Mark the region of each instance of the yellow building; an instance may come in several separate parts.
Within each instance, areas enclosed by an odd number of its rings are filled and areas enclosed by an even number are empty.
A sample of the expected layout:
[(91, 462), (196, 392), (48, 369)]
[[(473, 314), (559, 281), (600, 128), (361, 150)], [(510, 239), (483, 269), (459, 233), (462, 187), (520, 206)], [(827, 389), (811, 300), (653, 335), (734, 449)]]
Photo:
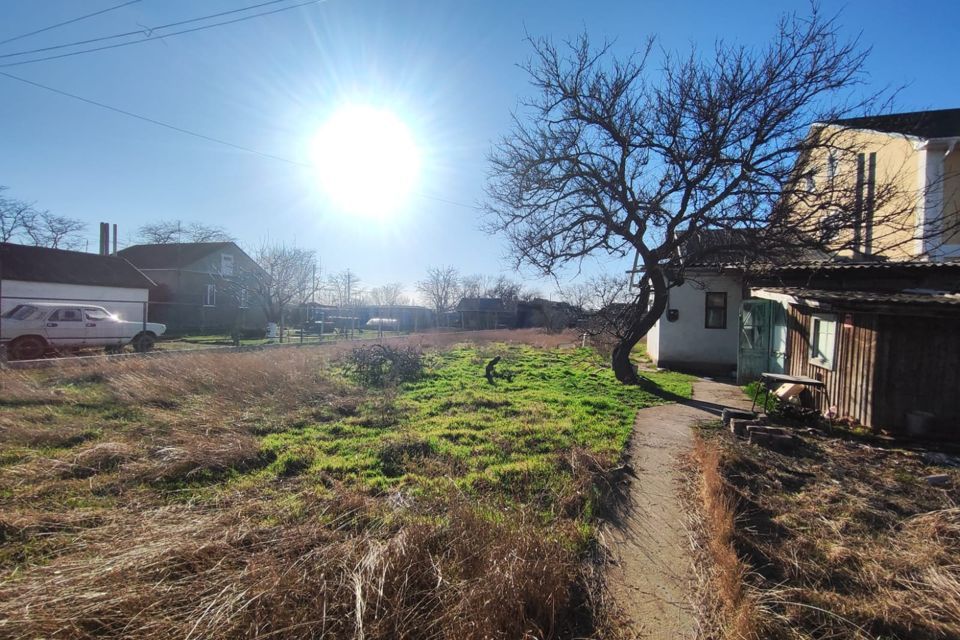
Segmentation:
[[(809, 215), (809, 232), (830, 235), (840, 257), (867, 259), (878, 257), (896, 260), (941, 260), (960, 257), (960, 108), (856, 118), (815, 125), (810, 132), (825, 144), (799, 163), (798, 173), (804, 187), (791, 206), (795, 215)], [(828, 202), (843, 203), (844, 214), (832, 214)]]

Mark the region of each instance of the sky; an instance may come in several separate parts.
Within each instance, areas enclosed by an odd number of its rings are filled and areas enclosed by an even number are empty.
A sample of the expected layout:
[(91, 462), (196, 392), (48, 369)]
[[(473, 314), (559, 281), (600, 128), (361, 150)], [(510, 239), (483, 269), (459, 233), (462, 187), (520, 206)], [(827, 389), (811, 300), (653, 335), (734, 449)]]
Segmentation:
[[(553, 0), (327, 0), (247, 21), (130, 46), (16, 66), (1, 66), (0, 71), (260, 152), (256, 154), (190, 136), (0, 76), (0, 184), (9, 188), (6, 195), (88, 223), (89, 250), (97, 250), (97, 222), (118, 223), (120, 246), (134, 244), (139, 226), (159, 220), (195, 221), (226, 228), (248, 250), (264, 242), (281, 242), (315, 250), (325, 274), (349, 268), (368, 287), (399, 280), (410, 294), (429, 266), (453, 265), (463, 273), (504, 274), (550, 295), (557, 285), (528, 270), (514, 271), (504, 239), (481, 231), (481, 212), (490, 146), (511, 129), (511, 113), (531, 90), (520, 64), (530, 55), (526, 34), (562, 40), (585, 32), (596, 40), (613, 40), (618, 53), (628, 53), (652, 34), (666, 51), (712, 46), (717, 39), (758, 47), (772, 35), (778, 16), (787, 11), (808, 12), (809, 2), (789, 0), (636, 0), (628, 2)], [(844, 33), (872, 49), (867, 68), (872, 89), (897, 88), (896, 108), (903, 111), (960, 106), (960, 91), (952, 46), (960, 19), (960, 2), (949, 0), (823, 0), (821, 9), (838, 17)], [(406, 125), (421, 154), (414, 192), (381, 219), (359, 214), (326, 194), (312, 164), (312, 142), (328, 117), (346, 104), (362, 104), (390, 112)], [(0, 66), (26, 58), (6, 54), (140, 29), (256, 4), (265, 0), (142, 0), (95, 17), (0, 45)], [(0, 41), (122, 3), (118, 0), (0, 0)], [(630, 268), (623, 262), (588, 260), (579, 277)], [(303, 2), (287, 0), (259, 11)], [(560, 283), (578, 277), (569, 271)]]

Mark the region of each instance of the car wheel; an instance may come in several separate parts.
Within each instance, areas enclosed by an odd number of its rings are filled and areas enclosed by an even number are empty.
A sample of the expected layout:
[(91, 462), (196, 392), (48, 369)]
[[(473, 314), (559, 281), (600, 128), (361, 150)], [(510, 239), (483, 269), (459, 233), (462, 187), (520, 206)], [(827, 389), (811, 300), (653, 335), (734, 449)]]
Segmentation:
[(37, 359), (42, 357), (46, 351), (47, 346), (44, 340), (38, 337), (32, 336), (24, 336), (13, 341), (9, 347), (10, 354), (13, 359), (24, 360)]
[(136, 352), (141, 353), (147, 352), (151, 350), (155, 343), (155, 339), (151, 334), (147, 334), (140, 334), (133, 339), (131, 344)]

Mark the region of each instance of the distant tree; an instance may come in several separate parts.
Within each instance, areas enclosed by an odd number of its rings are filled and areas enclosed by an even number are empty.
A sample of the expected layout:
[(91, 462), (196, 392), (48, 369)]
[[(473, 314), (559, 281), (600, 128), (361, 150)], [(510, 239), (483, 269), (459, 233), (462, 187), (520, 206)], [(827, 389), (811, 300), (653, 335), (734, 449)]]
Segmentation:
[(457, 269), (451, 266), (444, 267), (428, 267), (426, 278), (417, 282), (417, 289), (423, 297), (425, 301), (437, 314), (437, 320), (438, 326), (441, 315), (453, 309), (456, 305), (460, 298), (460, 277)]
[(185, 224), (178, 220), (168, 220), (142, 225), (138, 231), (138, 242), (146, 244), (170, 244), (184, 242), (198, 243), (215, 242), (230, 242), (236, 240), (222, 227), (202, 224), (197, 222), (193, 222)]
[(86, 224), (77, 219), (53, 214), (48, 211), (37, 211), (32, 204), (19, 200), (4, 197), (2, 193), (7, 187), (0, 187), (0, 242), (16, 242), (51, 248), (76, 249), (83, 244), (82, 232), (86, 229)]
[(398, 282), (383, 285), (370, 289), (367, 295), (370, 304), (377, 306), (394, 306), (402, 303), (403, 298), (403, 285)]
[(348, 269), (335, 274), (328, 276), (326, 283), (326, 291), (331, 304), (340, 308), (344, 308), (355, 306), (364, 293), (359, 285), (361, 281), (359, 277)]
[(315, 251), (285, 245), (264, 243), (254, 252), (254, 259), (261, 269), (252, 269), (239, 274), (238, 278), (227, 281), (229, 286), (243, 292), (247, 299), (260, 305), (268, 322), (275, 322), (283, 326), (285, 311), (291, 306), (309, 301), (316, 292), (317, 286), (314, 277), (316, 266)]
[[(756, 260), (773, 259), (800, 248), (837, 249), (810, 231), (827, 211), (845, 218), (838, 226), (851, 227), (857, 222), (852, 189), (818, 190), (818, 210), (799, 220), (793, 205), (810, 197), (807, 176), (821, 149), (837, 149), (855, 158), (858, 149), (822, 128), (819, 135), (809, 135), (811, 123), (829, 123), (877, 109), (875, 97), (854, 91), (865, 78), (865, 55), (855, 43), (841, 41), (835, 21), (823, 18), (815, 8), (809, 17), (785, 16), (767, 46), (751, 48), (718, 43), (711, 52), (694, 51), (682, 58), (666, 54), (655, 74), (648, 64), (652, 41), (637, 55), (618, 60), (608, 44), (595, 48), (586, 35), (560, 49), (547, 39), (531, 40), (534, 55), (526, 67), (537, 94), (514, 119), (514, 128), (491, 153), (488, 189), (488, 231), (507, 235), (517, 265), (525, 263), (550, 276), (593, 255), (639, 256), (639, 285), (624, 308), (619, 341), (610, 354), (615, 375), (624, 383), (641, 382), (630, 360), (631, 350), (665, 311), (669, 288), (682, 282), (685, 265), (709, 257), (689, 255), (678, 261), (679, 249), (703, 230), (750, 230), (752, 240), (744, 244), (745, 233), (729, 233), (730, 245), (710, 247), (719, 254), (734, 248)], [(875, 196), (878, 203), (890, 185), (878, 185)]]
[(487, 292), (492, 286), (494, 280), (488, 276), (481, 274), (472, 274), (461, 278), (460, 284), (461, 294), (463, 298), (478, 298), (487, 296)]

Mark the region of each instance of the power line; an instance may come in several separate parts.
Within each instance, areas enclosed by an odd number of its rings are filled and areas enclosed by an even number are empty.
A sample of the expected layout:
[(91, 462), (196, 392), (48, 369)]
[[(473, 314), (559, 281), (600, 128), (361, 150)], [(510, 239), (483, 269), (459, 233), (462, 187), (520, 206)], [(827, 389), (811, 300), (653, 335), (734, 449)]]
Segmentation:
[[(187, 129), (100, 102), (2, 71), (0, 71), (1, 76), (53, 93), (132, 118), (187, 135), (266, 158), (297, 166), (311, 168), (313, 164), (279, 156)], [(419, 197), (451, 205), (479, 211), (481, 207), (476, 206), (422, 193), (414, 193)]]
[(269, 0), (269, 1), (254, 5), (165, 24), (154, 27), (144, 27), (136, 30), (66, 43), (48, 46), (17, 52), (2, 54), (0, 58), (6, 58), (50, 51), (137, 35), (143, 35), (148, 39), (152, 38), (154, 32), (169, 28), (206, 20), (236, 13), (247, 11), (282, 2), (287, 2), (291, 0)]
[(141, 0), (129, 0), (129, 1), (116, 5), (91, 13), (58, 23), (33, 31), (0, 41), (0, 45), (5, 44), (54, 29), (63, 26), (77, 22), (109, 12), (127, 6), (143, 1)]
[(299, 162), (264, 152), (183, 128), (142, 115), (74, 94), (5, 72), (0, 71), (0, 75), (50, 92), (133, 118), (178, 132), (239, 150), (275, 160), (302, 166), (312, 166), (307, 163)]
[[(0, 64), (0, 67), (10, 67), (63, 58), (89, 53), (144, 43), (178, 35), (201, 31), (221, 26), (229, 25), (310, 5), (326, 2), (328, 0), (309, 0), (296, 4), (233, 19), (159, 35), (154, 38), (153, 31), (171, 26), (175, 24), (182, 24), (209, 19), (218, 15), (225, 15), (281, 2), (286, 0), (271, 0), (261, 4), (202, 17), (151, 29), (147, 31), (147, 37), (135, 40), (85, 49), (71, 52), (14, 62)], [(91, 40), (96, 41), (112, 39), (144, 32), (140, 30)], [(0, 55), (1, 58), (28, 53), (28, 52)], [(67, 46), (75, 46), (81, 43), (66, 44), (50, 48), (61, 48)]]

